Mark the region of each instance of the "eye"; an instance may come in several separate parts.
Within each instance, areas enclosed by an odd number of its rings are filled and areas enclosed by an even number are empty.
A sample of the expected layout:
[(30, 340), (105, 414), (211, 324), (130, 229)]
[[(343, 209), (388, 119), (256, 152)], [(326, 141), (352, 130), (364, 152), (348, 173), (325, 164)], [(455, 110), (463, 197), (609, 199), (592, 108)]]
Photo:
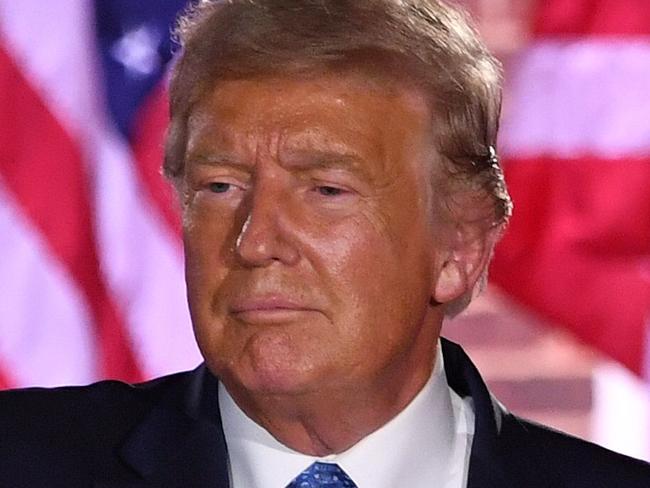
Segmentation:
[(318, 186), (316, 189), (320, 195), (330, 197), (337, 196), (341, 195), (345, 193), (345, 190), (342, 189), (337, 187), (325, 185), (321, 185), (323, 186)]
[(225, 193), (230, 190), (232, 186), (230, 183), (222, 182), (213, 182), (208, 185), (209, 190), (214, 193)]

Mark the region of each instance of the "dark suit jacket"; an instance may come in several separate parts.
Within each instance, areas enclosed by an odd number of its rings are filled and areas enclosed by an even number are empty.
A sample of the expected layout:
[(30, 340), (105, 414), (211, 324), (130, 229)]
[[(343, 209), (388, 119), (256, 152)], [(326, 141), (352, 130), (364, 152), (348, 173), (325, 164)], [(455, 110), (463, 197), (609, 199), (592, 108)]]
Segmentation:
[[(18, 390), (0, 393), (0, 487), (66, 487), (139, 488), (150, 487), (194, 487), (217, 488), (229, 486), (226, 448), (219, 414), (216, 378), (203, 365), (192, 371), (173, 375), (135, 386), (113, 381), (106, 381), (83, 387)], [(443, 355), (449, 384), (461, 397), (472, 396), (476, 417), (475, 434), (471, 453), (468, 486), (472, 488), (514, 487), (543, 488), (650, 487), (650, 465), (518, 418), (510, 413), (491, 396), (475, 367), (459, 346), (443, 340)]]

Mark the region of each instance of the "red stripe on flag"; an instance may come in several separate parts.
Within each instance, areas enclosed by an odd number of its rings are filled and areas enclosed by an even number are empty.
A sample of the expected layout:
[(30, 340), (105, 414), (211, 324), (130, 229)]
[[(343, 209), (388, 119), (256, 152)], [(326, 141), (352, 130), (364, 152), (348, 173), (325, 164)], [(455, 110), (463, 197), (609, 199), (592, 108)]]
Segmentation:
[[(0, 47), (0, 91), (3, 95), (1, 100), (0, 119), (0, 175), (26, 214), (43, 235), (56, 257), (62, 261), (84, 295), (96, 325), (96, 340), (99, 353), (99, 371), (102, 376), (134, 381), (142, 378), (128, 340), (124, 326), (103, 282), (99, 268), (90, 204), (90, 190), (79, 150), (22, 75), (8, 54)], [(34, 306), (38, 306), (38, 296), (33, 296)]]
[(646, 0), (545, 0), (537, 2), (537, 11), (534, 22), (536, 35), (544, 35), (561, 36), (565, 35), (578, 36), (590, 35), (607, 36), (650, 35), (650, 3)]
[(17, 384), (11, 380), (10, 379), (9, 375), (6, 373), (6, 369), (0, 366), (0, 390), (4, 390), (7, 389), (12, 388)]
[(168, 98), (162, 82), (150, 95), (140, 108), (136, 116), (133, 142), (133, 148), (140, 180), (144, 184), (150, 200), (152, 201), (178, 243), (181, 244), (181, 225), (178, 200), (172, 187), (164, 178), (161, 173), (161, 167), (164, 155), (163, 141), (169, 119), (168, 112)]
[(650, 203), (650, 159), (601, 160), (586, 158), (566, 160), (545, 158), (510, 161), (505, 166), (506, 177), (515, 203), (515, 212), (509, 229), (497, 249), (492, 268), (492, 278), (501, 287), (525, 304), (566, 325), (580, 338), (603, 351), (638, 373), (642, 374), (643, 350), (646, 343), (646, 325), (650, 312), (650, 280), (645, 269), (650, 255), (650, 220), (647, 215)]

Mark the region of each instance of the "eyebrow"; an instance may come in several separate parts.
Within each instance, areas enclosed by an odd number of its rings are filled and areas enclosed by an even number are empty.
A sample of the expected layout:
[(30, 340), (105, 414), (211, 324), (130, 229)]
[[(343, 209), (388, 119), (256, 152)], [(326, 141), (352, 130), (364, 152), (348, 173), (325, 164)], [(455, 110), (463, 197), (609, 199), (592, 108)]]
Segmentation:
[(247, 164), (241, 161), (229, 154), (225, 153), (201, 153), (197, 154), (191, 154), (186, 159), (186, 164), (217, 167), (230, 167), (245, 172), (250, 172), (252, 168), (250, 164)]

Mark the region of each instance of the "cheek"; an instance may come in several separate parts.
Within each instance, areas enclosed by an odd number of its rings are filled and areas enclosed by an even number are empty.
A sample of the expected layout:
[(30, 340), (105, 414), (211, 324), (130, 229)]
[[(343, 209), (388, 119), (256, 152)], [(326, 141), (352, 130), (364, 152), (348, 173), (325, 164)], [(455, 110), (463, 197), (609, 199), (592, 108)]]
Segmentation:
[(427, 219), (428, 215), (411, 197), (411, 201), (405, 201), (387, 209), (383, 212), (372, 210), (361, 212), (344, 223), (330, 226), (328, 236), (319, 244), (326, 250), (324, 263), (341, 300), (355, 316), (365, 316), (365, 320), (371, 320), (382, 324), (389, 321), (412, 319), (411, 313), (419, 317), (427, 307), (435, 273), (436, 256), (432, 225)]
[(337, 364), (345, 364), (362, 374), (371, 374), (387, 365), (396, 357), (405, 352), (417, 334), (427, 308), (428, 298), (427, 275), (419, 271), (409, 274), (402, 269), (401, 256), (397, 248), (380, 233), (376, 233), (376, 226), (367, 220), (355, 220), (354, 225), (334, 226), (331, 230), (337, 237), (323, 240), (323, 245), (329, 246), (329, 253), (321, 265), (326, 272), (318, 273), (329, 281), (323, 284), (331, 294), (331, 301), (334, 305), (333, 322), (336, 330), (335, 336), (338, 347), (331, 349), (336, 358), (329, 358)]
[(356, 317), (381, 314), (385, 295), (388, 288), (392, 289), (393, 296), (401, 285), (396, 281), (401, 275), (400, 251), (394, 240), (386, 238), (386, 227), (375, 219), (360, 215), (337, 224), (329, 226), (326, 234), (314, 239), (309, 246), (315, 257), (311, 260), (318, 274), (327, 280), (326, 287), (334, 294), (337, 305), (348, 314)]
[(237, 236), (236, 224), (238, 220), (237, 210), (220, 208), (201, 201), (200, 197), (196, 197), (186, 207), (183, 213), (183, 236), (186, 258), (191, 262), (202, 263), (211, 268), (218, 263), (227, 263), (232, 252)]
[(194, 205), (189, 205), (184, 212), (183, 227), (183, 238), (185, 257), (185, 274), (190, 311), (196, 323), (202, 317), (211, 312), (215, 291), (225, 279), (228, 264), (232, 257), (232, 248), (237, 236), (233, 237), (234, 215), (222, 212), (215, 212), (206, 206)]
[(185, 212), (183, 235), (185, 258), (185, 271), (188, 303), (196, 340), (204, 358), (212, 371), (221, 373), (228, 370), (230, 364), (240, 355), (247, 338), (240, 332), (235, 334), (230, 324), (222, 302), (224, 285), (228, 280), (228, 250), (231, 246), (230, 231), (233, 219), (219, 214), (219, 218), (215, 218), (215, 213), (203, 208), (192, 208)]

